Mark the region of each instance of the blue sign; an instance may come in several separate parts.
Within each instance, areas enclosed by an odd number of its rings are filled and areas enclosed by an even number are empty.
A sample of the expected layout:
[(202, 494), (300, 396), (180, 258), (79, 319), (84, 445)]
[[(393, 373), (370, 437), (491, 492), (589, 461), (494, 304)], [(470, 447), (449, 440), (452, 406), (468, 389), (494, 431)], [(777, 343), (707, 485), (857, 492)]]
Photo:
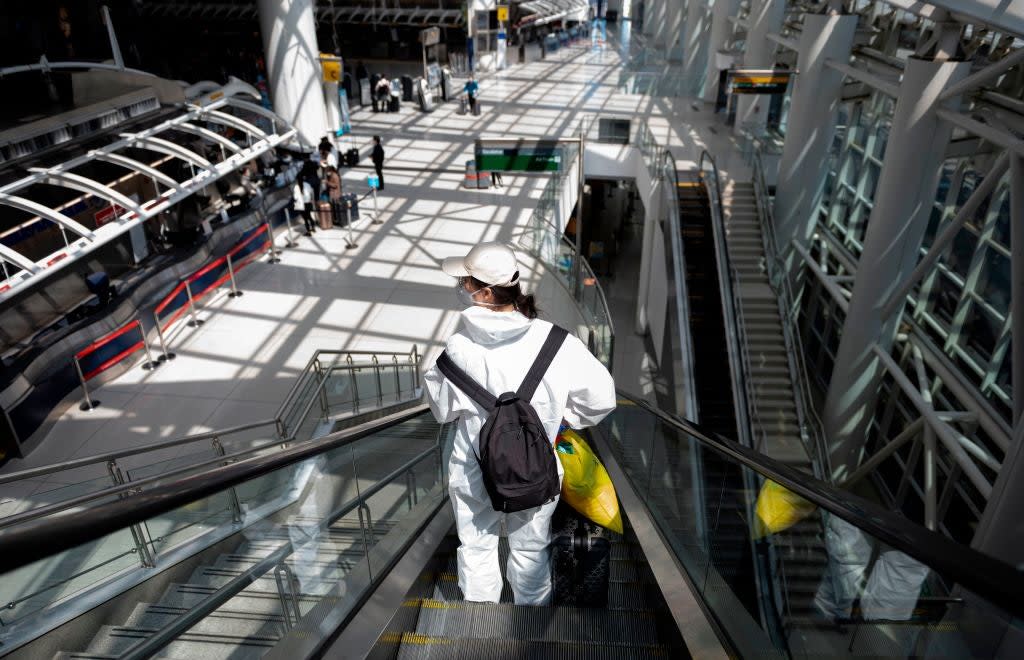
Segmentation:
[(369, 175), (367, 178), (367, 183), (371, 189), (379, 189), (380, 185), (379, 178), (375, 175)]

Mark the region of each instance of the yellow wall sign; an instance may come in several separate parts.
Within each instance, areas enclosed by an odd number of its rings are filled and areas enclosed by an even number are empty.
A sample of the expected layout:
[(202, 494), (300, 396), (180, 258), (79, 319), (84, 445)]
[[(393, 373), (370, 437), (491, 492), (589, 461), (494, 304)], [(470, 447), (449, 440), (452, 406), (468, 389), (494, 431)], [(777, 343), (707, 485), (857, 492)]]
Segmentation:
[(509, 7), (498, 5), (497, 8), (497, 20), (500, 22), (508, 22), (509, 18)]
[(320, 59), (322, 70), (323, 81), (336, 83), (340, 82), (342, 73), (342, 58), (333, 55), (321, 54)]

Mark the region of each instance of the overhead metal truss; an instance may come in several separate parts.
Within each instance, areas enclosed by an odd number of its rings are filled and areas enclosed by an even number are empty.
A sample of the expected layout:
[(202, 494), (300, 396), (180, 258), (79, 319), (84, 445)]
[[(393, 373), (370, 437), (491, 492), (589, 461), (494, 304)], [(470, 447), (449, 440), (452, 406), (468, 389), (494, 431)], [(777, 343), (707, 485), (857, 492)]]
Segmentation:
[[(55, 166), (46, 168), (30, 168), (27, 176), (0, 187), (0, 205), (19, 209), (58, 225), (64, 238), (64, 247), (36, 261), (8, 246), (0, 244), (0, 263), (5, 281), (0, 281), (0, 302), (51, 275), (155, 216), (268, 151), (292, 140), (304, 148), (295, 129), (279, 116), (260, 106), (227, 96), (207, 106), (184, 106), (182, 114), (136, 133), (124, 134), (107, 146), (94, 150)], [(27, 190), (36, 184), (46, 184), (75, 190), (109, 201), (118, 214), (112, 222), (91, 230), (61, 212), (32, 200)], [(154, 198), (137, 202), (103, 182), (94, 180), (73, 170), (94, 160), (112, 163), (147, 177), (154, 182), (157, 193)], [(191, 166), (191, 175), (187, 180), (179, 181), (155, 168), (119, 152), (133, 146), (177, 158)], [(221, 162), (212, 163), (200, 153), (162, 137), (161, 134), (171, 130), (184, 131), (219, 147), (224, 158)], [(225, 107), (233, 107), (264, 116), (272, 122), (273, 132), (268, 133), (248, 122), (223, 111)], [(197, 125), (198, 120), (231, 127), (244, 133), (246, 145), (242, 146), (207, 128)]]
[[(392, 7), (378, 7), (375, 2), (353, 6), (333, 6), (323, 3), (317, 3), (316, 8), (317, 23), (366, 24), (419, 27), (463, 27), (465, 20), (463, 11), (458, 8)], [(255, 3), (225, 3), (146, 2), (141, 10), (150, 16), (159, 17), (191, 18), (205, 20), (258, 20), (258, 11)]]
[(589, 10), (589, 0), (529, 0), (519, 5), (520, 12), (528, 14), (517, 23), (517, 28), (529, 25), (541, 25), (558, 20), (577, 13)]

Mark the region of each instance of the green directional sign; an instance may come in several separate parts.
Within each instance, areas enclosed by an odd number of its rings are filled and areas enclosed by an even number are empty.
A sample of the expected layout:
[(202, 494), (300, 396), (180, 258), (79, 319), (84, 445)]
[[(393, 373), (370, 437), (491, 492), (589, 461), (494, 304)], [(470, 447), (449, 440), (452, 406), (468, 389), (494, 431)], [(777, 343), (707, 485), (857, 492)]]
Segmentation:
[(552, 172), (561, 170), (563, 162), (563, 148), (556, 142), (551, 141), (521, 140), (516, 142), (502, 141), (477, 141), (475, 150), (476, 168), (478, 172)]

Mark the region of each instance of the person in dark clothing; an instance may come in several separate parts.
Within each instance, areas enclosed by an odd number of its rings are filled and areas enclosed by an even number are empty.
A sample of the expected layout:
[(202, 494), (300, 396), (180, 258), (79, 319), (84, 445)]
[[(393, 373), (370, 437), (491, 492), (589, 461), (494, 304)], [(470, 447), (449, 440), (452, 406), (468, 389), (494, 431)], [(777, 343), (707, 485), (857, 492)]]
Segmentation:
[(380, 136), (375, 135), (373, 138), (374, 144), (371, 156), (372, 161), (378, 177), (380, 190), (384, 190), (383, 166), (385, 155), (382, 146)]

